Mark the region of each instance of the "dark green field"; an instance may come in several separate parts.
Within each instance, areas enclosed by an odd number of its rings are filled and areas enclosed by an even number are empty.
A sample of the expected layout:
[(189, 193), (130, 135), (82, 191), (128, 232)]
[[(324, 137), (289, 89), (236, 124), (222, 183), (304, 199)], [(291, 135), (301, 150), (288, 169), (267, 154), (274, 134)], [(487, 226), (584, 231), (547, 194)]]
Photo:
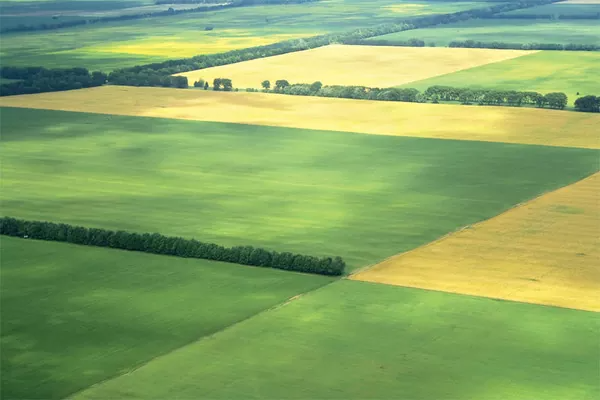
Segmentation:
[(342, 256), (353, 270), (426, 243), (456, 229), (493, 216), (518, 203), (580, 179), (598, 170), (598, 150), (398, 137), (147, 118), (5, 108), (1, 110), (2, 148), (2, 190), (0, 194), (3, 215), (33, 220), (45, 220), (94, 227), (181, 236), (224, 245), (252, 245), (269, 249), (321, 256)]
[(297, 295), (329, 283), (328, 278), (214, 262), (176, 258), (58, 243), (33, 241), (2, 236), (0, 240), (1, 274), (1, 390), (3, 399), (59, 399), (102, 380), (126, 372), (135, 366), (224, 328)]
[(587, 312), (351, 281), (341, 281), (306, 295), (278, 309), (264, 313), (216, 335), (209, 340), (201, 340), (147, 365), (135, 372), (82, 392), (76, 399), (99, 400), (120, 398), (137, 399), (162, 398), (263, 399), (388, 399), (567, 400), (592, 400), (600, 397), (598, 356), (599, 352), (599, 313)]

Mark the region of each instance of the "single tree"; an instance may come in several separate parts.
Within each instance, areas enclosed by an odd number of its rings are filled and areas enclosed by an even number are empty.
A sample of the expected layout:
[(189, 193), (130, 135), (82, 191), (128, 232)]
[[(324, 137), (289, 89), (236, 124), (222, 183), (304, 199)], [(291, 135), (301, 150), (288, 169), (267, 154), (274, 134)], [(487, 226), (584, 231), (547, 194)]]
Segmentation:
[(271, 85), (269, 80), (266, 80), (262, 81), (261, 85), (265, 91), (268, 91), (270, 89)]

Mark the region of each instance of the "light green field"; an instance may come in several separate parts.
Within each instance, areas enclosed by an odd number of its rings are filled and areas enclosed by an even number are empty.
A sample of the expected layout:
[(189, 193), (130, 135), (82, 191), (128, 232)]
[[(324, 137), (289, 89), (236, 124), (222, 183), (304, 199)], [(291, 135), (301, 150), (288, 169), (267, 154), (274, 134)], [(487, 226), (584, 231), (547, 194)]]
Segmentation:
[(105, 379), (123, 373), (144, 362), (231, 325), (290, 298), (330, 282), (328, 278), (236, 265), (58, 243), (27, 240), (2, 236), (0, 250), (2, 265), (0, 270), (2, 314), (1, 323), (1, 392), (4, 399), (58, 399)]
[(512, 20), (475, 19), (462, 22), (415, 30), (396, 33), (374, 37), (370, 40), (389, 40), (391, 45), (395, 41), (404, 41), (414, 38), (422, 39), (427, 43), (434, 43), (438, 46), (445, 46), (452, 41), (472, 40), (486, 42), (500, 42), (524, 44), (528, 43), (591, 44), (600, 45), (600, 25), (597, 20), (567, 20), (559, 21), (510, 19)]
[(342, 256), (353, 270), (429, 242), (457, 228), (494, 216), (520, 202), (575, 181), (596, 171), (599, 150), (369, 135), (284, 128), (23, 109), (3, 108), (1, 122), (2, 214), (26, 219), (65, 222), (83, 226), (183, 236), (225, 245), (249, 245), (318, 256)]
[(252, 399), (407, 399), (416, 400), (451, 399), (504, 400), (508, 399), (565, 400), (597, 399), (600, 395), (598, 355), (599, 313), (579, 311), (351, 281), (340, 281), (311, 293), (280, 308), (257, 316), (216, 335), (210, 340), (201, 340), (153, 362), (130, 374), (107, 382), (74, 397), (78, 400), (171, 398)]
[[(205, 13), (194, 13), (173, 17), (164, 17), (71, 28), (45, 32), (2, 34), (2, 46), (0, 53), (4, 65), (40, 65), (48, 67), (68, 67), (79, 66), (107, 71), (117, 68), (203, 54), (216, 53), (330, 32), (344, 31), (385, 23), (394, 22), (403, 17), (435, 13), (445, 13), (486, 6), (484, 2), (441, 2), (382, 0), (367, 3), (361, 0), (333, 0), (304, 4), (245, 7)], [(213, 31), (204, 31), (207, 26), (215, 27)]]
[(600, 13), (600, 3), (592, 4), (591, 2), (586, 4), (574, 3), (560, 3), (550, 4), (528, 8), (510, 11), (511, 12), (502, 13), (502, 15), (550, 15), (554, 16), (563, 15), (587, 15), (591, 17)]
[(516, 90), (523, 91), (537, 91), (541, 93), (556, 92), (566, 92), (571, 105), (579, 96), (600, 94), (600, 80), (594, 78), (600, 70), (600, 52), (580, 52), (544, 51), (513, 59), (485, 65), (423, 80), (404, 85), (422, 90), (434, 85), (442, 85), (480, 89)]

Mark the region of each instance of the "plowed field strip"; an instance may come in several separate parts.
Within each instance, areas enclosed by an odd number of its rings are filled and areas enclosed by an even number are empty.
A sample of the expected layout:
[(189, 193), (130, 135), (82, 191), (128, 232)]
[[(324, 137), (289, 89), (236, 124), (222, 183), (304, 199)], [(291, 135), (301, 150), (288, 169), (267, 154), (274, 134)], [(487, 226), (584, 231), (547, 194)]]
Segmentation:
[(545, 195), (489, 220), (465, 229), (413, 251), (395, 256), (371, 268), (353, 275), (351, 279), (526, 302), (600, 312), (600, 172), (587, 179)]

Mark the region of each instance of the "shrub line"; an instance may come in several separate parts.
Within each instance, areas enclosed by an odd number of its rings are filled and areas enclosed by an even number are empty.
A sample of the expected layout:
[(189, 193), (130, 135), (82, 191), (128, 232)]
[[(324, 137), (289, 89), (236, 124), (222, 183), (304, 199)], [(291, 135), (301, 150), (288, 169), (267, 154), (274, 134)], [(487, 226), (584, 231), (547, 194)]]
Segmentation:
[(286, 252), (281, 253), (250, 246), (244, 246), (226, 247), (211, 243), (204, 243), (196, 240), (164, 235), (156, 233), (136, 233), (75, 226), (67, 224), (42, 221), (31, 221), (9, 217), (1, 217), (0, 222), (0, 235), (49, 241), (65, 242), (75, 244), (102, 247), (189, 258), (203, 259), (307, 273), (331, 276), (339, 276), (344, 273), (345, 263), (340, 257), (317, 257)]

